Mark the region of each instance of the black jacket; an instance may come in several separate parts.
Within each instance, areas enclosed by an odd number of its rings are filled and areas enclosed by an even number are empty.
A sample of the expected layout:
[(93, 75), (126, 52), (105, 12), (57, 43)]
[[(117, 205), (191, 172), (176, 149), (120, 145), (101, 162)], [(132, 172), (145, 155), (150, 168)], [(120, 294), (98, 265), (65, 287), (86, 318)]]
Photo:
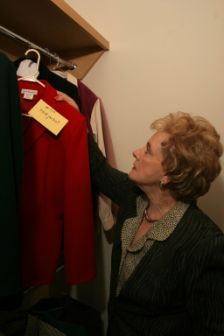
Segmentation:
[(94, 142), (90, 139), (89, 143), (90, 159), (92, 179), (95, 188), (104, 193), (120, 206), (116, 224), (115, 237), (112, 255), (111, 286), (110, 292), (108, 336), (195, 336), (219, 336), (224, 335), (224, 236), (220, 229), (195, 204), (191, 204), (174, 231), (168, 239), (162, 242), (156, 241), (140, 262), (117, 296), (116, 291), (121, 253), (121, 230), (125, 219), (136, 216), (136, 199), (141, 191), (129, 180), (126, 174), (110, 167)]

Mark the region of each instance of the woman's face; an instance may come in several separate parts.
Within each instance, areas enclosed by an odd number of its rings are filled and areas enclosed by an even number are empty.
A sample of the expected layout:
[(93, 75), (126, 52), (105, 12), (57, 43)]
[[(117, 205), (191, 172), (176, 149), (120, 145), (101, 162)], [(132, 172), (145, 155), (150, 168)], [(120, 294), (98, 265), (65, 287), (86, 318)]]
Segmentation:
[(163, 158), (161, 148), (161, 143), (166, 142), (169, 137), (169, 134), (165, 132), (156, 132), (148, 141), (143, 148), (136, 149), (133, 153), (135, 160), (132, 168), (129, 174), (129, 178), (133, 181), (139, 186), (158, 186), (161, 181), (167, 182), (167, 177), (165, 176), (165, 172), (162, 164)]

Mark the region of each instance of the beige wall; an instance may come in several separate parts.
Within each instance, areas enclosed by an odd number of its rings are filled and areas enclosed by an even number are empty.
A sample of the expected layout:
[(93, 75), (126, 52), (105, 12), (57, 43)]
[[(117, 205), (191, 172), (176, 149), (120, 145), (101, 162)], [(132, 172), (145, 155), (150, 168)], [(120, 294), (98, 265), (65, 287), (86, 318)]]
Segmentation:
[[(111, 47), (109, 52), (105, 53), (84, 80), (89, 87), (103, 99), (109, 121), (118, 167), (126, 171), (130, 169), (132, 162), (132, 150), (144, 144), (150, 133), (149, 124), (156, 118), (167, 113), (179, 110), (202, 115), (207, 118), (216, 126), (224, 141), (224, 35), (224, 0), (142, 0), (138, 1), (126, 0), (65, 0), (104, 36), (110, 41)], [(218, 222), (224, 229), (224, 207), (222, 203), (224, 191), (224, 173), (222, 173), (208, 195), (201, 199), (200, 203), (210, 216)]]

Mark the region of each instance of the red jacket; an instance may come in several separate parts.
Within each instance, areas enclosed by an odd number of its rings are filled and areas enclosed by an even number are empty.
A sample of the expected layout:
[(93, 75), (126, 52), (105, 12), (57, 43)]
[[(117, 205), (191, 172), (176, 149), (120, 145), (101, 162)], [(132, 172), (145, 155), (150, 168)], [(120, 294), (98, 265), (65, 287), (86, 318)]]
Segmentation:
[[(32, 118), (23, 117), (24, 125), (24, 164), (21, 203), (21, 222), (23, 266), (23, 278), (24, 288), (34, 285), (47, 284), (53, 281), (60, 253), (63, 249), (64, 259), (65, 281), (69, 284), (76, 284), (90, 280), (95, 277), (95, 261), (94, 234), (92, 210), (92, 200), (90, 182), (86, 126), (86, 120), (78, 111), (65, 102), (57, 102), (54, 98), (57, 94), (55, 89), (46, 81), (41, 81), (46, 85), (45, 89), (38, 83), (19, 81), (19, 88), (22, 112), (27, 113), (41, 98), (62, 115), (69, 120), (61, 132), (56, 136)], [(32, 100), (25, 100), (21, 91), (24, 88), (38, 91)]]

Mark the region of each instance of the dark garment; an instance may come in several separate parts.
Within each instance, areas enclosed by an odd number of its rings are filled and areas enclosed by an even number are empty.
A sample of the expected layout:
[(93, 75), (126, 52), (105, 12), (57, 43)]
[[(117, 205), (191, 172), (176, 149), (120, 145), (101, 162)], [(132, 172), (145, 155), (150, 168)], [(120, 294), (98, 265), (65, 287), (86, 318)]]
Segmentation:
[(21, 298), (18, 294), (22, 290), (21, 282), (20, 245), (20, 241), (17, 217), (22, 169), (22, 139), (21, 116), (17, 83), (15, 68), (12, 62), (4, 55), (0, 53), (0, 109), (1, 113), (0, 132), (0, 155), (1, 159), (0, 168), (0, 180), (1, 182), (0, 193), (0, 265), (1, 269), (0, 274), (0, 309), (10, 309), (17, 305)]
[(41, 299), (37, 304), (33, 306), (30, 312), (33, 315), (38, 316), (42, 320), (53, 326), (68, 336), (78, 335), (83, 336), (102, 336), (102, 324), (99, 312), (95, 309), (70, 297), (66, 296), (64, 297), (58, 297), (45, 299)]
[(95, 103), (98, 98), (93, 91), (92, 91), (80, 80), (78, 80), (78, 88), (77, 86), (80, 103), (80, 110), (86, 117), (89, 121), (91, 118), (91, 116), (93, 109)]
[(78, 92), (80, 112), (86, 117), (88, 128), (89, 132), (92, 132), (91, 123), (90, 123), (94, 105), (96, 101), (99, 98), (80, 80), (78, 80), (78, 86), (77, 88)]
[(104, 193), (120, 206), (115, 229), (115, 237), (112, 255), (111, 284), (110, 291), (108, 336), (194, 336), (220, 336), (224, 334), (224, 236), (220, 229), (195, 204), (191, 204), (174, 231), (164, 242), (156, 241), (139, 263), (130, 277), (123, 286), (117, 297), (116, 293), (121, 255), (121, 232), (124, 221), (128, 218), (136, 217), (136, 199), (141, 191), (135, 187), (126, 174), (110, 167), (91, 137), (89, 137), (89, 146), (92, 181), (100, 191)]
[(16, 309), (17, 310), (5, 311), (0, 311), (0, 336), (24, 336), (24, 333), (26, 329), (27, 321), (27, 315), (28, 315), (26, 311), (24, 311)]

